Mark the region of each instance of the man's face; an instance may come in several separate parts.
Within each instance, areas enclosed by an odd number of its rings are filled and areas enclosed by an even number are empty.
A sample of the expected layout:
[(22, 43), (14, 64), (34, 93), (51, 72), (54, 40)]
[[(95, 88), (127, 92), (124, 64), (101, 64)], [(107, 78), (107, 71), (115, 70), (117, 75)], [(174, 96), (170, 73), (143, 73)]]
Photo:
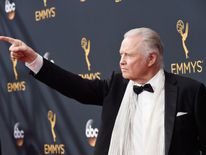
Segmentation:
[(140, 81), (144, 80), (145, 75), (146, 76), (148, 69), (148, 65), (147, 60), (140, 50), (142, 49), (138, 46), (141, 44), (141, 38), (139, 37), (126, 37), (122, 42), (120, 49), (120, 55), (121, 57), (120, 62), (120, 66), (123, 77), (126, 79), (132, 80), (137, 82)]

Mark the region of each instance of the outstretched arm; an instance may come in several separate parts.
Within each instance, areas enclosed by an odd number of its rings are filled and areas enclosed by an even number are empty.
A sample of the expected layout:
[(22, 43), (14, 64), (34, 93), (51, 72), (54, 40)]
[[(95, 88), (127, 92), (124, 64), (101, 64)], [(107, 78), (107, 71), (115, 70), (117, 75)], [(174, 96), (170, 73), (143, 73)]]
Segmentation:
[[(71, 98), (73, 98), (83, 103), (88, 104), (92, 104), (101, 105), (103, 101), (104, 96), (106, 95), (108, 90), (108, 86), (107, 81), (103, 80), (91, 80), (93, 81), (83, 79), (79, 76), (65, 70), (50, 62), (46, 60), (45, 59), (42, 65), (43, 65), (40, 69), (37, 74), (33, 75), (36, 76), (34, 77), (46, 84), (50, 87), (55, 89), (65, 95)], [(11, 57), (12, 59), (16, 59), (30, 64), (31, 63), (37, 60), (38, 60), (38, 54), (30, 47), (20, 40), (16, 39), (10, 37), (0, 36), (0, 41), (5, 41), (11, 44), (9, 50), (11, 53)]]

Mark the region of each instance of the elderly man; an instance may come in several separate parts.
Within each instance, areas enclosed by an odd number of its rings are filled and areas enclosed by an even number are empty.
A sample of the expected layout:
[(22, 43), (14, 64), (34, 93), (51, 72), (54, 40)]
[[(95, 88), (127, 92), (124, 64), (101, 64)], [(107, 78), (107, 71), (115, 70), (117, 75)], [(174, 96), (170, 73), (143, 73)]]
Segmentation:
[(10, 48), (12, 58), (23, 61), (32, 70), (34, 77), (65, 95), (75, 99), (85, 104), (101, 105), (103, 107), (102, 112), (102, 120), (94, 154), (97, 155), (200, 155), (200, 149), (205, 155), (206, 149), (206, 89), (203, 84), (194, 80), (169, 73), (163, 70), (163, 48), (161, 40), (158, 34), (154, 31), (148, 28), (137, 28), (128, 31), (125, 35), (120, 48), (120, 63), (121, 73), (113, 73), (109, 80), (86, 80), (70, 72), (66, 71), (44, 59), (32, 49), (20, 40), (2, 36), (0, 40), (6, 41), (12, 44)]

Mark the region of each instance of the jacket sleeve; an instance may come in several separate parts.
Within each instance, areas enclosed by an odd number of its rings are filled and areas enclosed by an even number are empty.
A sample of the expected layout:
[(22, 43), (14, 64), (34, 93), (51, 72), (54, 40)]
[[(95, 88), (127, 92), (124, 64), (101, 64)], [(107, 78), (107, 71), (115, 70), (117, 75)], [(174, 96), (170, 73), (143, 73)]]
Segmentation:
[(198, 91), (197, 92), (196, 98), (197, 104), (195, 104), (195, 115), (197, 116), (195, 116), (197, 124), (197, 128), (199, 136), (199, 138), (200, 150), (202, 151), (202, 155), (206, 155), (206, 89), (204, 85), (202, 84), (201, 84)]
[(81, 78), (80, 76), (72, 73), (61, 68), (45, 59), (44, 60), (43, 65), (39, 72), (35, 75), (32, 73), (34, 77), (42, 82), (66, 96), (74, 99), (80, 102), (85, 104), (102, 105), (103, 103), (104, 98), (107, 94), (109, 90), (110, 80), (90, 80)]

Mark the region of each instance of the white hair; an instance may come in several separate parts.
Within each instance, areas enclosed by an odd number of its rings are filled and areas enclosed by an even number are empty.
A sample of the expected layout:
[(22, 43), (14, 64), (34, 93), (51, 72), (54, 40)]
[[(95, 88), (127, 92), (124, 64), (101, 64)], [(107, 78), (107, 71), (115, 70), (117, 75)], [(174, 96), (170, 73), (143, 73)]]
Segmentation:
[[(141, 27), (143, 28), (138, 28), (132, 29), (127, 32), (124, 34), (124, 38), (131, 37), (141, 37), (141, 41), (138, 47), (138, 48), (142, 49), (139, 51), (141, 52), (147, 57), (150, 53), (155, 52), (158, 54), (158, 58), (157, 62), (162, 68), (163, 66), (163, 44), (160, 37), (158, 33), (153, 30), (149, 28)], [(139, 43), (138, 41), (137, 43)]]

